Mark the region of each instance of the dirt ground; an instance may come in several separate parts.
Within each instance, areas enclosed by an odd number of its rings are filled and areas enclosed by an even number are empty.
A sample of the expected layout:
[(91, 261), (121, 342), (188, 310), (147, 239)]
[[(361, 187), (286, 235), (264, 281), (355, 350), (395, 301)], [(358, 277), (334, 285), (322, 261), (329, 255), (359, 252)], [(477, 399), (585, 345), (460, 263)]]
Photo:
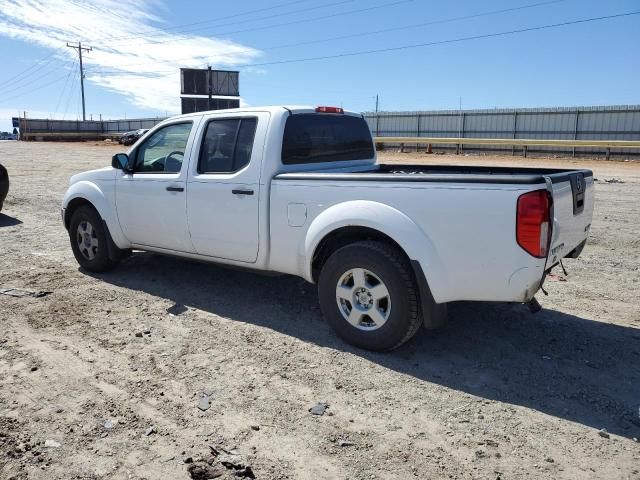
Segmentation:
[[(545, 309), (534, 316), (522, 305), (456, 303), (450, 307), (450, 324), (438, 333), (420, 332), (413, 341), (391, 354), (373, 354), (348, 346), (335, 337), (320, 315), (315, 287), (291, 276), (269, 277), (145, 253), (135, 254), (112, 273), (92, 275), (78, 269), (58, 211), (70, 174), (107, 165), (119, 147), (90, 143), (77, 144), (0, 142), (0, 159), (11, 175), (11, 190), (0, 218), (0, 287), (52, 292), (42, 297), (0, 295), (0, 479), (169, 479), (212, 478), (305, 479), (391, 479), (640, 478), (640, 162), (498, 156), (449, 156), (384, 152), (381, 161), (590, 167), (595, 171), (597, 201), (590, 242), (579, 259), (565, 261), (569, 276), (560, 273), (546, 284), (550, 296), (537, 295)], [(308, 410), (321, 401), (329, 405), (324, 415), (312, 415)]]

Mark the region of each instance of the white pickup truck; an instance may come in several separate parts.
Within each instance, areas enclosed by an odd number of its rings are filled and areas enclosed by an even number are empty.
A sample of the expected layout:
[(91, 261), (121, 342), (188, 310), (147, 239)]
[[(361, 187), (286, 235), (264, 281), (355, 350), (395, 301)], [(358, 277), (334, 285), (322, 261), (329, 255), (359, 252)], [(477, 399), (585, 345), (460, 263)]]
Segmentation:
[(564, 257), (577, 257), (583, 250), (591, 223), (594, 198), (593, 172), (587, 170), (487, 167), (397, 165), (378, 164), (370, 130), (361, 115), (333, 107), (290, 107), (276, 106), (204, 112), (167, 119), (145, 134), (126, 154), (115, 154), (110, 167), (74, 175), (62, 204), (62, 216), (77, 261), (86, 271), (103, 272), (115, 266), (120, 258), (132, 250), (144, 250), (251, 269), (292, 274), (318, 284), (319, 301), (326, 320), (343, 339), (364, 349), (390, 350), (409, 340), (421, 325), (434, 329), (445, 322), (447, 301), (530, 302), (541, 287), (546, 273)]

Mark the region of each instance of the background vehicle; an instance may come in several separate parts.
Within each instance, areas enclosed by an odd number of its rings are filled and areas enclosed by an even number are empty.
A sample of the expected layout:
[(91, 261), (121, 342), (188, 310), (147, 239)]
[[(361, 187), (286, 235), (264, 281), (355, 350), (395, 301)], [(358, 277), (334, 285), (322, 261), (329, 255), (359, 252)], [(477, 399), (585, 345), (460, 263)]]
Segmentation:
[(126, 146), (131, 145), (144, 135), (150, 129), (138, 129), (138, 130), (127, 132), (122, 135), (119, 140), (119, 144), (120, 143)]
[(9, 178), (8, 173), (5, 167), (0, 164), (0, 212), (2, 209), (3, 203), (8, 193), (9, 189)]
[(422, 324), (433, 329), (445, 322), (447, 302), (461, 300), (529, 302), (540, 287), (547, 271), (565, 257), (577, 257), (585, 245), (593, 211), (593, 176), (590, 170), (396, 165), (377, 165), (370, 131), (362, 116), (333, 107), (264, 107), (200, 113), (176, 117), (162, 122), (127, 154), (114, 155), (111, 167), (75, 175), (63, 201), (62, 214), (76, 259), (88, 271), (103, 271), (114, 267), (123, 252), (133, 248), (262, 270), (293, 274), (317, 284), (323, 315), (341, 337), (357, 346), (374, 350), (393, 349), (411, 338)]

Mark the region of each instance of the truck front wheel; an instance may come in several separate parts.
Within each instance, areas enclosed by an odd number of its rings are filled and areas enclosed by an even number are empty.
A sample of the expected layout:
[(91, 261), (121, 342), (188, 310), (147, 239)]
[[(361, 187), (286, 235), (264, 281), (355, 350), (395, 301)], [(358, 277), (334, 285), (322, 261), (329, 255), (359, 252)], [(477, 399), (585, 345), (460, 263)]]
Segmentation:
[(320, 273), (318, 284), (320, 304), (324, 317), (340, 337), (349, 343), (364, 349), (375, 351), (385, 351), (395, 349), (413, 337), (421, 325), (417, 288), (409, 262), (402, 252), (390, 245), (376, 241), (362, 241), (347, 245), (335, 251), (327, 260)]
[(117, 260), (110, 258), (108, 243), (111, 239), (104, 223), (95, 209), (88, 205), (79, 207), (73, 214), (70, 223), (69, 230), (70, 242), (75, 258), (82, 268), (88, 271), (95, 272), (102, 272), (110, 270), (119, 262)]

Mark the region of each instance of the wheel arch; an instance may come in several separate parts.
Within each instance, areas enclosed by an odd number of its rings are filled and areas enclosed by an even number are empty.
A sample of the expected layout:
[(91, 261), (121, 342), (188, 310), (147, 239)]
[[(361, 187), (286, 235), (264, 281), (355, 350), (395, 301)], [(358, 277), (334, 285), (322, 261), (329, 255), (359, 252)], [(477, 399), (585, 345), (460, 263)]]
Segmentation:
[(64, 219), (64, 224), (66, 229), (69, 230), (72, 216), (79, 208), (83, 206), (87, 206), (91, 207), (99, 213), (93, 204), (84, 197), (75, 197), (69, 201), (65, 210)]
[(422, 228), (405, 214), (390, 206), (375, 201), (356, 200), (335, 205), (327, 209), (315, 218), (308, 229), (304, 244), (304, 252), (301, 256), (305, 262), (303, 266), (306, 280), (315, 282), (324, 261), (337, 249), (349, 243), (360, 240), (373, 239), (383, 241), (394, 246), (404, 253), (414, 269), (417, 262), (436, 301), (446, 286), (446, 274), (432, 241)]
[(129, 244), (120, 227), (115, 211), (115, 205), (105, 195), (98, 186), (91, 182), (85, 181), (74, 183), (66, 193), (63, 203), (64, 215), (63, 222), (68, 231), (73, 213), (82, 206), (88, 205), (95, 209), (100, 217), (106, 225), (109, 233), (116, 246), (120, 248), (128, 248)]
[(321, 270), (323, 266), (332, 253), (345, 246), (359, 241), (368, 240), (376, 240), (390, 245), (402, 252), (408, 261), (410, 260), (403, 248), (391, 237), (380, 231), (370, 227), (355, 225), (349, 225), (334, 229), (322, 238), (314, 250), (311, 262), (311, 272), (313, 280), (317, 281)]

